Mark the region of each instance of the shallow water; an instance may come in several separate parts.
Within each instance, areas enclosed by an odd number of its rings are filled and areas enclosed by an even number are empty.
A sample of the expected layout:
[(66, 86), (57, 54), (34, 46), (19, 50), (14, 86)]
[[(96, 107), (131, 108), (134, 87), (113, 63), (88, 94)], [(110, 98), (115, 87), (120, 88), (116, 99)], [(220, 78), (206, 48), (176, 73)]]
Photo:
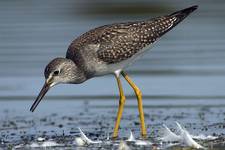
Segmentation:
[[(46, 100), (35, 113), (31, 113), (26, 109), (23, 108), (30, 105), (30, 101), (0, 101), (1, 127), (1, 148), (12, 148), (21, 147), (18, 149), (31, 148), (33, 142), (41, 143), (38, 139), (43, 138), (47, 141), (54, 141), (60, 145), (51, 148), (80, 148), (75, 142), (75, 137), (80, 137), (78, 127), (81, 127), (88, 137), (94, 140), (102, 140), (106, 142), (107, 136), (112, 134), (114, 122), (116, 114), (117, 104), (116, 100), (86, 100), (73, 101), (69, 100)], [(224, 137), (225, 128), (224, 124), (225, 112), (225, 105), (217, 106), (212, 106), (212, 100), (190, 100), (180, 99), (176, 101), (167, 99), (165, 100), (144, 100), (144, 106), (147, 127), (149, 136), (147, 140), (153, 142), (155, 147), (162, 149), (166, 148), (169, 144), (163, 143), (159, 140), (164, 123), (174, 130), (175, 126), (175, 121), (181, 122), (189, 132), (195, 135), (199, 135), (204, 134), (205, 136), (209, 135), (219, 137), (215, 140), (200, 140), (199, 143), (210, 149), (221, 149), (224, 145)], [(88, 146), (81, 147), (89, 149), (108, 148), (109, 146), (114, 149), (118, 149), (118, 143), (122, 140), (127, 140), (131, 129), (136, 137), (140, 137), (138, 113), (135, 100), (131, 97), (127, 102), (124, 112), (120, 128), (119, 137), (117, 141), (113, 141), (101, 144), (92, 144)], [(139, 146), (131, 144), (130, 148), (151, 147), (153, 145)], [(180, 146), (171, 147), (169, 148), (173, 149)], [(217, 104), (222, 100), (216, 100)]]
[[(118, 89), (113, 76), (107, 76), (90, 80), (81, 85), (62, 85), (54, 87), (47, 95), (38, 107), (36, 113), (30, 113), (29, 108), (34, 100), (44, 82), (43, 71), (45, 66), (52, 58), (65, 55), (68, 46), (72, 39), (93, 27), (114, 22), (145, 19), (164, 14), (195, 4), (200, 5), (199, 9), (173, 30), (162, 38), (143, 58), (127, 69), (128, 72), (143, 92), (143, 99), (149, 136), (149, 140), (162, 149), (178, 149), (182, 146), (175, 146), (169, 148), (158, 139), (163, 123), (174, 129), (176, 120), (187, 128), (194, 135), (202, 134), (219, 136), (219, 139), (212, 141), (198, 141), (203, 145), (212, 149), (223, 149), (224, 145), (225, 99), (225, 43), (224, 13), (225, 2), (221, 0), (213, 1), (205, 0), (182, 2), (176, 0), (170, 1), (161, 0), (157, 1), (115, 1), (111, 2), (99, 0), (93, 2), (89, 1), (57, 0), (43, 1), (45, 0), (35, 1), (22, 0), (20, 1), (0, 1), (0, 132), (0, 149), (12, 148), (21, 144), (21, 149), (27, 148), (40, 137), (51, 139), (69, 149), (76, 147), (75, 138), (79, 136), (78, 127), (82, 128), (85, 133), (92, 139), (99, 139), (103, 140), (112, 132), (118, 104)], [(135, 136), (139, 138), (139, 124), (137, 106), (132, 89), (123, 81), (123, 85), (127, 97), (126, 106), (121, 124), (120, 137), (113, 145), (92, 145), (86, 148), (106, 149), (110, 147), (117, 149), (119, 141), (128, 137), (130, 130), (134, 131)], [(141, 148), (132, 144), (131, 148)], [(84, 150), (85, 147), (78, 147)]]

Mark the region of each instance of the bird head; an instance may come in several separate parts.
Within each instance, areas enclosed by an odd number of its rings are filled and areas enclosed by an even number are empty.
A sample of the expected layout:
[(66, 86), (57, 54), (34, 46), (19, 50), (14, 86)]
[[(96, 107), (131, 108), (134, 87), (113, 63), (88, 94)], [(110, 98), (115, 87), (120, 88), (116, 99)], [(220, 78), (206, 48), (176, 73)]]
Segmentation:
[(61, 83), (71, 83), (76, 84), (84, 82), (86, 79), (83, 71), (80, 70), (72, 60), (65, 58), (55, 58), (47, 65), (44, 72), (45, 78), (45, 83), (35, 101), (30, 109), (30, 111), (32, 111), (33, 112), (42, 99), (51, 87)]

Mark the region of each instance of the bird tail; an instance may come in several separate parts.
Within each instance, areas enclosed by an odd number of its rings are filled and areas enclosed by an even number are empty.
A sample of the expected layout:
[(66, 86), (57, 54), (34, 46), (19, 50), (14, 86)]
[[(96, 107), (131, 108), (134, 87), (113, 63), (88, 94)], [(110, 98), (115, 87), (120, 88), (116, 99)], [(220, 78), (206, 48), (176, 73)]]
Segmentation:
[(187, 17), (187, 16), (197, 9), (198, 7), (199, 6), (196, 5), (192, 6), (188, 8), (178, 11), (175, 12), (167, 16), (169, 17), (173, 17), (177, 18), (176, 22), (173, 24), (177, 24)]

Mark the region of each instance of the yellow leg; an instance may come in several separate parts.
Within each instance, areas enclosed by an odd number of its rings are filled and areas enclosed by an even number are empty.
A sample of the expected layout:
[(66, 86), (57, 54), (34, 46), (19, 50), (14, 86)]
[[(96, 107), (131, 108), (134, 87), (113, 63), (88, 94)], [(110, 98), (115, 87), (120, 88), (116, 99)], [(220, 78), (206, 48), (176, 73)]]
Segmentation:
[(113, 134), (113, 138), (116, 138), (118, 135), (118, 131), (120, 123), (120, 122), (122, 115), (123, 110), (125, 102), (125, 98), (124, 93), (122, 87), (121, 81), (120, 81), (119, 77), (116, 76), (117, 81), (119, 89), (120, 94), (119, 109), (118, 107), (117, 117), (115, 125)]
[(121, 73), (122, 75), (133, 89), (136, 95), (138, 103), (139, 114), (141, 125), (141, 132), (143, 137), (145, 138), (147, 135), (146, 127), (145, 126), (144, 115), (142, 101), (142, 94), (140, 90), (129, 77), (126, 73), (122, 71)]

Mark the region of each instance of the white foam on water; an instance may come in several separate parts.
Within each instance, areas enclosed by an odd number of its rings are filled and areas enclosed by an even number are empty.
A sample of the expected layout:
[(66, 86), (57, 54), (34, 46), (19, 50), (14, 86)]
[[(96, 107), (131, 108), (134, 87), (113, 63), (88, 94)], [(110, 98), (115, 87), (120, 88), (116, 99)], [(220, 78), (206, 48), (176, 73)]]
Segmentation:
[(22, 144), (21, 144), (14, 146), (13, 150), (14, 149), (18, 149), (24, 147), (24, 145)]
[[(205, 149), (204, 147), (197, 143), (194, 139), (203, 140), (213, 140), (219, 137), (211, 136), (206, 136), (202, 134), (195, 136), (196, 135), (191, 135), (186, 129), (177, 122), (176, 123), (176, 132), (172, 132), (166, 125), (163, 125), (163, 134), (161, 138), (160, 139), (162, 142), (162, 146), (164, 142), (168, 142), (166, 146), (164, 147), (170, 147), (176, 145), (180, 145), (187, 146), (192, 148), (201, 149)], [(114, 142), (110, 140), (109, 135), (107, 135), (106, 140), (107, 141), (99, 141), (101, 140), (94, 141), (88, 138), (80, 128), (78, 128), (78, 129), (80, 133), (80, 137), (76, 137), (74, 142), (77, 146), (81, 146), (93, 144), (104, 144), (108, 145), (113, 143), (114, 145), (118, 145), (118, 149), (121, 150), (130, 150), (129, 144), (133, 144), (141, 146), (148, 146), (153, 144), (149, 141), (136, 139), (132, 131), (130, 131), (130, 135), (126, 141), (120, 141), (120, 143), (114, 141)], [(30, 148), (44, 148), (51, 147), (64, 146), (61, 144), (59, 144), (54, 141), (50, 139), (50, 140), (45, 141), (46, 139), (42, 137), (38, 137), (36, 142), (34, 142), (28, 145), (21, 145), (14, 146), (14, 149), (25, 147)]]
[(129, 146), (127, 145), (125, 141), (121, 141), (119, 145), (118, 150), (130, 150)]
[[(75, 138), (75, 144), (79, 146), (81, 146), (93, 144), (100, 144), (102, 143), (107, 144), (111, 144), (112, 142), (113, 141), (109, 141), (109, 136), (107, 136), (107, 138), (105, 142), (101, 141), (93, 141), (86, 136), (83, 131), (79, 128), (78, 128), (80, 132), (81, 137), (79, 137)], [(153, 144), (149, 141), (141, 140), (136, 140), (134, 135), (131, 130), (130, 133), (130, 135), (128, 139), (125, 141), (121, 141), (118, 145), (119, 145), (119, 149), (124, 148), (126, 149), (124, 150), (128, 150), (125, 148), (130, 148), (126, 146), (128, 145), (127, 144), (126, 141), (128, 142), (132, 142), (136, 145), (146, 146), (147, 145), (151, 145)], [(113, 145), (117, 145), (118, 144), (116, 143)]]
[(75, 143), (80, 146), (92, 144), (99, 144), (103, 142), (101, 141), (94, 141), (88, 138), (81, 129), (82, 128), (78, 128), (78, 129), (80, 133), (81, 137), (75, 138)]
[(59, 144), (54, 141), (46, 141), (42, 143), (41, 146), (42, 147), (53, 147), (60, 146), (60, 144)]
[(75, 138), (75, 144), (79, 146), (84, 146), (85, 145), (85, 141), (80, 137), (76, 137), (78, 138)]
[(45, 138), (41, 137), (38, 137), (37, 140), (38, 142), (42, 142), (45, 141)]
[(128, 139), (126, 140), (129, 142), (135, 142), (136, 140), (132, 132), (133, 131), (130, 131), (130, 135)]
[(204, 147), (199, 144), (195, 141), (194, 140), (188, 131), (177, 122), (176, 121), (177, 128), (177, 132), (178, 130), (179, 134), (176, 134), (171, 131), (166, 125), (162, 125), (164, 126), (164, 130), (163, 137), (160, 139), (166, 142), (174, 142), (176, 141), (185, 146), (186, 146), (198, 149), (205, 149)]
[(41, 147), (38, 143), (31, 143), (29, 147), (34, 148)]
[(198, 135), (194, 136), (196, 135), (191, 135), (193, 139), (204, 140), (214, 140), (218, 138), (219, 137), (215, 136), (207, 135), (207, 136), (203, 134), (199, 134), (201, 135)]
[[(169, 144), (165, 147), (168, 147), (176, 145), (182, 145), (194, 148), (200, 149), (204, 149), (204, 147), (197, 143), (194, 139), (204, 140), (207, 139), (214, 139), (218, 137), (199, 135), (201, 136), (195, 136), (191, 135), (188, 131), (177, 122), (176, 123), (177, 127), (176, 129), (177, 133), (172, 132), (166, 125), (163, 125), (163, 135), (160, 139), (165, 142), (178, 142), (176, 143), (167, 143)], [(98, 144), (102, 143), (106, 144), (110, 144), (113, 142), (109, 140), (109, 134), (107, 137), (106, 141), (94, 141), (88, 138), (80, 128), (78, 128), (80, 132), (81, 137), (79, 137), (75, 138), (75, 141), (76, 145), (81, 146), (92, 144)], [(127, 140), (119, 143), (119, 147), (123, 146), (124, 144), (128, 144), (125, 142), (131, 142), (137, 145), (144, 146), (151, 145), (153, 144), (149, 141), (145, 140), (137, 140), (134, 135), (132, 131), (130, 131), (130, 134)], [(114, 144), (117, 145), (117, 143)]]
[(161, 140), (167, 142), (171, 142), (180, 141), (181, 137), (172, 132), (164, 123), (163, 126), (164, 127), (163, 130), (163, 137), (162, 135)]
[[(214, 140), (218, 138), (219, 137), (215, 136), (207, 135), (207, 136), (203, 134), (197, 135), (191, 135), (190, 133), (190, 135), (193, 139), (204, 140)], [(180, 131), (185, 130), (186, 132), (188, 131), (177, 122), (176, 123), (177, 125), (179, 130), (182, 130)]]
[[(14, 149), (25, 148), (23, 147), (30, 148), (41, 148), (54, 147), (61, 146), (63, 145), (59, 144), (52, 140), (48, 140), (48, 141), (39, 142), (34, 142), (30, 144), (25, 144), (27, 145), (22, 144), (14, 146)], [(38, 139), (36, 140), (38, 141)]]
[(136, 140), (135, 145), (144, 146), (152, 145), (153, 144), (149, 141), (140, 140)]
[(141, 140), (136, 140), (135, 136), (133, 135), (132, 131), (130, 131), (130, 135), (128, 139), (125, 141), (130, 142), (134, 142), (136, 146), (137, 145), (142, 145), (143, 146), (147, 145), (151, 145), (153, 144), (149, 141)]

